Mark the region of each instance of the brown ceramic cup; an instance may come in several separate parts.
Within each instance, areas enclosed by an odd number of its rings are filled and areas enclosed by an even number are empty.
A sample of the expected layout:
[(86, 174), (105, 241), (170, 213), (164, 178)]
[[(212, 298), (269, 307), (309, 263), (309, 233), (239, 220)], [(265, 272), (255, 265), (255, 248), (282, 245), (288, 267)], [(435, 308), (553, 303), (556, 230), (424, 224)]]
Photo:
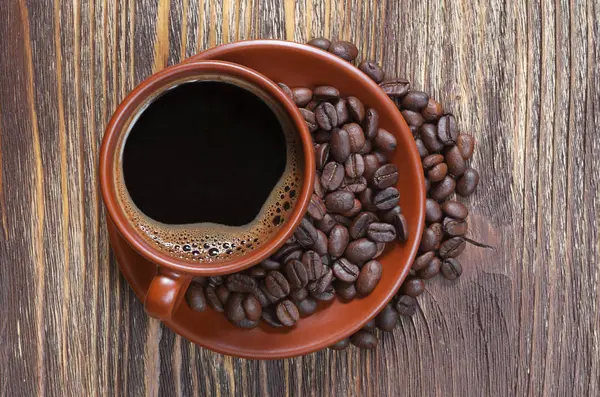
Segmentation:
[[(315, 171), (314, 155), (311, 136), (302, 117), (294, 103), (281, 91), (277, 85), (263, 75), (249, 68), (233, 63), (221, 61), (198, 61), (173, 66), (153, 75), (141, 83), (122, 102), (114, 114), (106, 130), (100, 154), (100, 180), (103, 197), (110, 218), (120, 234), (130, 247), (151, 263), (157, 265), (157, 273), (151, 283), (144, 302), (146, 311), (150, 316), (163, 320), (169, 320), (182, 300), (192, 278), (196, 276), (212, 276), (228, 274), (241, 271), (256, 264), (270, 256), (288, 240), (304, 215), (312, 193)], [(183, 83), (198, 80), (217, 80), (239, 85), (263, 98), (296, 134), (301, 145), (304, 160), (303, 177), (299, 195), (289, 218), (281, 225), (273, 236), (246, 255), (209, 263), (200, 263), (168, 255), (147, 240), (129, 219), (118, 194), (118, 179), (122, 173), (122, 151), (128, 132), (141, 112), (155, 99), (169, 89)]]

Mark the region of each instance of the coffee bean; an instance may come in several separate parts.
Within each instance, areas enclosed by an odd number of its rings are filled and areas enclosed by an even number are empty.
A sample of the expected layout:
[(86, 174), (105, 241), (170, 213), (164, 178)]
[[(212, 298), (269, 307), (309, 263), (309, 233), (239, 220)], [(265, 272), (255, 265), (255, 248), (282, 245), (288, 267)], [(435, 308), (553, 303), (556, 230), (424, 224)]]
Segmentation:
[[(257, 299), (262, 307), (265, 308), (269, 306), (272, 302), (271, 298), (267, 296), (267, 295), (260, 286), (252, 292), (252, 296), (253, 294)], [(272, 297), (274, 301), (278, 300), (276, 298)], [(227, 302), (225, 301), (222, 303), (224, 304)]]
[(349, 243), (343, 255), (349, 260), (354, 263), (363, 263), (373, 258), (377, 251), (377, 247), (375, 243), (365, 238), (360, 239), (356, 240)]
[(323, 101), (320, 99), (314, 99), (314, 95), (313, 98), (304, 108), (309, 111), (314, 112), (315, 108)]
[(350, 123), (343, 126), (343, 130), (346, 130), (348, 134), (350, 146), (351, 153), (358, 153), (362, 148), (365, 144), (365, 137), (361, 127), (356, 123)]
[(363, 175), (369, 180), (371, 180), (376, 170), (380, 168), (380, 163), (376, 156), (372, 154), (367, 154), (363, 156), (363, 161), (365, 169)]
[(359, 193), (363, 191), (367, 188), (367, 179), (362, 176), (355, 178), (349, 178), (346, 176), (342, 185), (341, 189), (350, 192), (355, 193)]
[(266, 290), (273, 296), (280, 299), (290, 294), (290, 286), (284, 275), (278, 271), (270, 271), (265, 278), (265, 282)]
[(308, 296), (308, 290), (305, 288), (301, 288), (294, 291), (292, 291), (290, 295), (294, 302), (299, 302), (307, 298)]
[(212, 276), (208, 278), (208, 284), (216, 287), (222, 285), (224, 282), (224, 278), (221, 276)]
[(448, 216), (452, 218), (459, 219), (465, 219), (468, 215), (468, 209), (461, 203), (457, 201), (451, 200), (443, 203), (441, 206), (442, 211)]
[(378, 150), (374, 150), (371, 154), (375, 155), (380, 164), (384, 164), (388, 162), (388, 159), (386, 153), (382, 151)]
[(432, 186), (429, 192), (431, 198), (437, 201), (442, 201), (453, 193), (456, 185), (456, 183), (452, 177), (446, 176), (443, 180), (439, 182)]
[(322, 129), (329, 131), (338, 125), (337, 113), (335, 107), (331, 103), (327, 102), (323, 102), (316, 108), (314, 113), (317, 125)]
[(361, 201), (355, 198), (353, 202), (353, 207), (349, 210), (341, 213), (341, 215), (346, 216), (344, 217), (352, 218), (362, 211), (362, 206)]
[(316, 297), (324, 292), (330, 287), (333, 280), (333, 273), (331, 269), (326, 269), (326, 270), (322, 277), (317, 280), (312, 282), (308, 284), (307, 288), (312, 297)]
[(401, 214), (403, 212), (402, 211), (401, 207), (397, 205), (391, 209), (382, 211), (379, 211), (377, 215), (381, 221), (388, 223), (393, 223), (394, 216), (397, 214)]
[(391, 98), (399, 98), (404, 96), (409, 91), (410, 85), (408, 80), (400, 78), (397, 79), (385, 81), (379, 84), (380, 88)]
[(329, 131), (322, 129), (318, 129), (314, 134), (314, 141), (317, 143), (326, 143), (330, 142), (331, 138), (331, 131)]
[(335, 282), (335, 290), (337, 294), (344, 302), (348, 302), (352, 300), (356, 297), (357, 293), (354, 283), (347, 283), (342, 281), (338, 279)]
[(331, 41), (325, 38), (319, 37), (321, 38), (314, 38), (307, 42), (307, 44), (321, 49), (327, 51), (331, 45)]
[(429, 151), (427, 149), (425, 145), (421, 139), (416, 139), (415, 142), (420, 157), (423, 158), (424, 158), (429, 155)]
[(331, 134), (330, 147), (330, 153), (334, 160), (342, 164), (346, 161), (349, 156), (351, 152), (351, 147), (350, 138), (347, 129), (334, 129)]
[(321, 185), (328, 191), (332, 191), (337, 190), (341, 186), (344, 179), (345, 172), (344, 167), (339, 162), (331, 161), (326, 164), (321, 175)]
[(192, 282), (189, 286), (186, 292), (185, 297), (188, 304), (192, 309), (199, 312), (203, 312), (206, 307), (206, 300), (203, 289), (202, 284)]
[[(263, 279), (263, 283), (259, 284), (259, 289), (262, 293), (267, 299), (270, 303), (275, 303), (279, 301), (280, 299), (269, 292), (266, 286), (266, 284)], [(256, 296), (258, 297), (261, 295), (257, 294)]]
[(352, 263), (345, 258), (340, 258), (335, 261), (332, 268), (334, 276), (338, 279), (344, 282), (350, 283), (355, 281), (358, 277), (360, 270), (358, 266)]
[(425, 108), (421, 112), (424, 119), (428, 122), (435, 122), (443, 116), (443, 110), (442, 105), (433, 98), (429, 98), (428, 102)]
[(460, 133), (457, 138), (456, 142), (456, 146), (458, 147), (460, 153), (464, 160), (469, 160), (472, 156), (474, 151), (475, 141), (472, 135), (464, 133)]
[(337, 223), (347, 228), (351, 225), (352, 221), (348, 218), (340, 214), (335, 214), (333, 216)]
[(249, 269), (249, 275), (253, 278), (263, 278), (265, 275), (266, 277), (267, 270), (263, 268), (260, 266), (255, 266)]
[(390, 242), (396, 239), (396, 232), (394, 226), (390, 224), (386, 223), (377, 222), (373, 222), (368, 226), (367, 233), (367, 237), (372, 241), (379, 243), (385, 243)]
[(242, 303), (244, 310), (246, 318), (251, 321), (257, 321), (260, 319), (262, 312), (262, 307), (259, 301), (254, 295), (250, 294), (245, 296)]
[(378, 243), (380, 242), (376, 243), (377, 249), (376, 253), (373, 258), (373, 259), (377, 259), (378, 258), (384, 253), (386, 246), (386, 244), (384, 243)]
[(404, 97), (400, 103), (400, 105), (403, 109), (407, 109), (419, 112), (428, 105), (429, 97), (425, 92), (413, 90), (410, 90)]
[(400, 315), (405, 316), (411, 316), (415, 313), (416, 309), (417, 302), (415, 298), (411, 296), (407, 295), (400, 295), (396, 302), (395, 308)]
[(317, 220), (314, 225), (320, 230), (327, 234), (331, 233), (330, 232), (336, 224), (336, 222), (332, 215), (326, 213), (321, 220)]
[(299, 110), (303, 117), (310, 132), (313, 132), (317, 130), (318, 126), (316, 122), (315, 114), (311, 111), (306, 109), (300, 108)]
[(349, 122), (350, 120), (350, 114), (348, 108), (347, 100), (343, 98), (340, 98), (340, 99), (336, 101), (334, 106), (335, 106), (337, 117), (338, 125), (343, 125)]
[(313, 298), (319, 301), (328, 302), (334, 299), (335, 297), (335, 292), (334, 288), (331, 285), (326, 288), (326, 290), (319, 294), (313, 294)]
[(437, 129), (438, 140), (446, 146), (450, 146), (454, 145), (457, 139), (458, 135), (458, 130), (455, 119), (453, 115), (449, 114), (440, 118), (438, 122)]
[(346, 175), (350, 178), (357, 178), (363, 175), (365, 167), (362, 155), (357, 153), (353, 153), (346, 161), (344, 166)]
[(426, 198), (426, 223), (440, 222), (443, 217), (442, 210), (439, 204), (434, 200), (430, 198)]
[(352, 120), (357, 123), (362, 123), (365, 116), (365, 109), (363, 103), (357, 98), (353, 96), (349, 96), (347, 99), (348, 107), (350, 114)]
[(375, 194), (373, 198), (373, 203), (378, 210), (388, 210), (392, 208), (398, 204), (400, 196), (398, 190), (394, 187), (388, 187)]
[(373, 201), (374, 197), (374, 193), (372, 189), (370, 188), (366, 188), (363, 192), (359, 193), (358, 197), (361, 202), (363, 209), (370, 211), (374, 211), (378, 209), (377, 208), (374, 203)]
[(321, 257), (314, 251), (306, 251), (303, 255), (301, 260), (305, 267), (307, 274), (309, 280), (313, 281), (321, 278), (324, 274), (326, 270), (322, 263)]
[(278, 270), (281, 266), (280, 262), (277, 261), (271, 258), (266, 259), (260, 263), (260, 266), (267, 270)]
[(443, 229), (444, 233), (450, 236), (462, 236), (466, 234), (468, 227), (467, 221), (460, 219), (455, 219), (447, 217), (443, 221)]
[(460, 237), (453, 237), (449, 239), (442, 242), (439, 248), (439, 253), (440, 257), (444, 259), (457, 257), (465, 249), (466, 245), (465, 241)]
[(280, 88), (285, 94), (285, 95), (293, 101), (294, 99), (292, 91), (288, 86), (283, 83), (278, 83), (278, 85)]
[(328, 240), (327, 236), (321, 230), (317, 230), (318, 238), (314, 245), (313, 243), (312, 249), (320, 255), (324, 255), (327, 254)]
[(441, 272), (443, 277), (449, 280), (454, 280), (458, 278), (462, 273), (462, 267), (460, 263), (457, 259), (453, 258), (446, 258), (442, 263), (441, 268)]
[(314, 181), (313, 188), (314, 193), (322, 199), (325, 195), (325, 190), (322, 185), (321, 182), (321, 175), (318, 171), (316, 172)]
[(357, 291), (360, 296), (367, 296), (374, 290), (382, 276), (382, 266), (380, 262), (376, 260), (371, 260), (366, 263), (363, 266), (356, 282), (356, 287)]
[(431, 154), (426, 157), (422, 160), (422, 164), (425, 171), (428, 171), (436, 166), (444, 162), (444, 156), (440, 154)]
[(315, 313), (317, 309), (318, 304), (315, 300), (309, 297), (297, 302), (296, 305), (300, 316), (303, 317), (307, 317)]
[(303, 247), (311, 247), (316, 241), (318, 237), (316, 229), (305, 217), (301, 222), (297, 229), (295, 230), (294, 234), (297, 239), (298, 243)]
[(315, 157), (316, 167), (318, 170), (322, 170), (329, 160), (330, 154), (330, 147), (329, 143), (323, 143), (316, 146), (315, 147)]
[(283, 325), (289, 327), (293, 327), (299, 319), (300, 317), (299, 311), (292, 301), (286, 299), (279, 303), (276, 308), (276, 313), (277, 317)]
[(383, 331), (388, 332), (392, 332), (398, 324), (399, 318), (398, 313), (391, 303), (386, 305), (384, 309), (377, 315), (375, 319), (377, 327)]
[(307, 271), (304, 265), (300, 260), (294, 259), (295, 260), (288, 261), (284, 267), (284, 272), (290, 287), (293, 290), (297, 290), (304, 287), (308, 284), (308, 276)]
[(433, 278), (439, 274), (440, 272), (441, 261), (438, 257), (433, 257), (425, 267), (418, 272), (418, 276), (423, 279), (426, 280)]
[(353, 208), (354, 204), (354, 197), (353, 193), (339, 190), (328, 194), (325, 198), (325, 203), (326, 207), (329, 212), (338, 213), (342, 213), (348, 211)]
[(303, 250), (301, 249), (297, 249), (297, 250), (289, 252), (280, 259), (282, 263), (286, 263), (291, 260), (294, 259), (299, 259), (301, 256), (303, 252)]
[(356, 46), (352, 43), (347, 41), (335, 41), (331, 43), (331, 44), (328, 50), (335, 55), (347, 61), (352, 62), (358, 55), (358, 50)]
[(409, 126), (415, 126), (413, 127), (418, 128), (420, 127), (424, 124), (424, 120), (421, 114), (417, 112), (410, 110), (402, 110), (401, 113), (403, 117)]
[(329, 235), (328, 244), (328, 251), (330, 256), (335, 259), (341, 257), (346, 249), (349, 242), (349, 233), (347, 228), (339, 224), (334, 226)]
[[(382, 128), (379, 128), (377, 134), (374, 139), (373, 142), (376, 148), (380, 149), (385, 152), (391, 152), (395, 150), (397, 145), (397, 141), (393, 134)], [(380, 160), (381, 163), (386, 162), (381, 160)]]
[(394, 215), (391, 223), (394, 227), (399, 241), (403, 243), (407, 241), (408, 237), (408, 227), (406, 219), (404, 215), (400, 213)]
[(374, 333), (376, 329), (376, 326), (375, 319), (373, 318), (363, 326), (362, 330), (372, 333)]
[(307, 210), (308, 214), (315, 220), (321, 220), (325, 216), (326, 210), (324, 202), (314, 193), (311, 197)]
[(350, 226), (348, 231), (350, 236), (355, 240), (366, 236), (369, 225), (374, 222), (377, 222), (378, 220), (377, 216), (371, 212), (365, 211), (356, 216), (352, 222)]
[(292, 92), (294, 103), (299, 107), (303, 107), (307, 105), (312, 99), (312, 91), (311, 89), (302, 87), (292, 88)]
[(343, 339), (328, 347), (333, 350), (340, 351), (344, 350), (348, 347), (350, 343), (350, 339), (348, 338), (344, 338), (346, 339)]
[(366, 139), (371, 140), (375, 138), (379, 129), (379, 115), (377, 111), (372, 108), (366, 109), (363, 125), (363, 131), (365, 135)]
[(434, 251), (430, 251), (422, 254), (418, 256), (417, 257), (414, 261), (411, 267), (411, 269), (417, 272), (421, 271), (423, 269), (428, 266), (429, 262), (435, 257), (435, 253)]
[(399, 176), (398, 169), (396, 165), (392, 163), (388, 163), (378, 168), (374, 173), (372, 179), (372, 184), (379, 189), (383, 189), (395, 186), (398, 181)]
[(362, 71), (370, 78), (376, 83), (380, 83), (384, 77), (384, 73), (381, 67), (373, 61), (363, 60), (359, 65), (359, 69)]
[(430, 179), (425, 179), (425, 190), (428, 194), (431, 188), (432, 183), (428, 180)]
[(472, 168), (468, 168), (461, 177), (456, 184), (456, 192), (461, 196), (465, 197), (471, 195), (476, 189), (479, 182), (479, 175), (477, 171)]
[(313, 99), (317, 100), (326, 101), (332, 100), (336, 99), (340, 97), (340, 93), (338, 89), (334, 87), (328, 86), (317, 86), (313, 91)]
[(226, 286), (230, 291), (234, 292), (249, 293), (258, 287), (257, 286), (256, 281), (248, 275), (238, 273), (227, 276)]
[(216, 295), (220, 301), (225, 306), (231, 294), (231, 291), (224, 285), (220, 285), (222, 286), (217, 287), (215, 291)]
[(409, 125), (409, 130), (410, 130), (413, 137), (414, 138), (416, 139), (420, 137), (419, 129), (417, 126), (413, 125)]
[(446, 176), (448, 172), (448, 165), (445, 163), (441, 163), (431, 168), (427, 172), (427, 179), (431, 182), (438, 182), (444, 179)]
[(411, 296), (411, 297), (415, 298), (424, 292), (425, 285), (422, 279), (417, 277), (412, 276), (408, 276), (403, 283), (400, 289), (400, 292), (405, 295)]
[(377, 345), (378, 341), (376, 336), (372, 333), (364, 330), (361, 330), (351, 336), (350, 340), (352, 344), (360, 348), (367, 349), (374, 349)]
[(424, 123), (420, 128), (420, 137), (425, 147), (430, 153), (434, 152), (438, 152), (442, 150), (444, 146), (443, 143), (438, 140), (438, 135), (437, 128), (434, 124)]
[(455, 145), (448, 150), (445, 155), (445, 161), (447, 165), (448, 170), (454, 177), (459, 177), (465, 173), (467, 167), (465, 161), (462, 156), (457, 146)]
[(262, 314), (262, 308), (257, 300), (254, 296), (241, 293), (234, 293), (228, 301), (226, 308), (226, 316), (231, 323), (241, 328), (253, 328), (258, 324), (258, 320)]

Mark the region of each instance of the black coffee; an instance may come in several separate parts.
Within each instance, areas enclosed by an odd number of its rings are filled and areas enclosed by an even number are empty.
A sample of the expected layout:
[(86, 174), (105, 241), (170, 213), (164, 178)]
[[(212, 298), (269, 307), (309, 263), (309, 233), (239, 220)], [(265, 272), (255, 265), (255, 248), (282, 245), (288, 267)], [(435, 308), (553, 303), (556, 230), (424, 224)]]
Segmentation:
[(281, 177), (286, 167), (286, 140), (279, 119), (264, 101), (248, 90), (226, 82), (203, 81), (186, 83), (172, 89), (151, 103), (135, 123), (126, 141), (123, 153), (123, 168), (125, 184), (134, 203), (149, 218), (164, 224), (179, 225), (207, 222), (238, 227), (247, 224), (256, 218), (266, 200)]

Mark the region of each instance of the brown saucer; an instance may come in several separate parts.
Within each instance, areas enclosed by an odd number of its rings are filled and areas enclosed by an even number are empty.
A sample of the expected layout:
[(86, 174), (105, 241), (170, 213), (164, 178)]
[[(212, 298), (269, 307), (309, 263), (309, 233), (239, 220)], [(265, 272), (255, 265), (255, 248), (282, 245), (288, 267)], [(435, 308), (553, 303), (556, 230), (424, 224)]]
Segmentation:
[[(423, 173), (419, 156), (410, 131), (393, 103), (370, 79), (351, 64), (328, 53), (306, 45), (272, 40), (260, 40), (228, 44), (203, 52), (188, 60), (222, 60), (237, 63), (253, 69), (278, 82), (283, 82), (291, 87), (300, 86), (310, 87), (326, 84), (338, 87), (344, 96), (357, 96), (368, 106), (373, 106), (380, 112), (380, 125), (398, 138), (398, 147), (393, 160), (400, 170), (400, 179), (397, 186), (400, 192), (400, 203), (409, 225), (409, 241), (405, 244), (393, 244), (380, 259), (384, 267), (384, 276), (374, 292), (368, 297), (346, 304), (336, 301), (324, 306), (315, 314), (301, 320), (293, 330), (279, 330), (264, 325), (252, 330), (241, 330), (230, 324), (223, 314), (209, 309), (202, 313), (194, 312), (184, 301), (166, 325), (189, 340), (211, 350), (230, 355), (247, 358), (274, 359), (302, 355), (324, 348), (354, 333), (379, 312), (393, 296), (406, 276), (417, 251), (424, 220), (425, 194)], [(110, 220), (108, 226), (112, 247), (122, 272), (142, 303), (151, 282), (156, 272), (156, 266), (148, 262), (129, 247), (121, 237)]]

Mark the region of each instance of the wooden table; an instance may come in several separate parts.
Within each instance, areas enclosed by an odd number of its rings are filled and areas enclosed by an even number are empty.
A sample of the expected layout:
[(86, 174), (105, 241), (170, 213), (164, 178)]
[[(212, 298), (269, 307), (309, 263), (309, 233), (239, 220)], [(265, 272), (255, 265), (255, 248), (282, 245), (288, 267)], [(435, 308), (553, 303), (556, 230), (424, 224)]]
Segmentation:
[[(600, 4), (595, 1), (394, 1), (248, 0), (244, 1), (174, 0), (2, 0), (0, 7), (0, 297), (0, 396), (56, 395), (142, 395), (211, 396), (226, 395), (493, 396), (550, 395), (596, 396), (600, 394), (600, 47)], [(461, 128), (475, 135), (479, 144), (473, 162), (483, 178), (477, 193), (467, 201), (472, 209), (471, 235), (497, 247), (493, 252), (469, 247), (464, 257), (465, 272), (458, 282), (430, 281), (415, 316), (407, 319), (373, 351), (319, 352), (302, 358), (278, 361), (248, 361), (215, 354), (191, 344), (148, 317), (120, 273), (109, 249), (104, 212), (96, 180), (98, 150), (105, 126), (120, 100), (139, 82), (156, 71), (217, 44), (251, 38), (278, 38), (302, 42), (321, 35), (355, 41), (364, 55), (382, 63), (390, 75), (408, 77), (416, 87), (430, 92), (458, 117)]]

